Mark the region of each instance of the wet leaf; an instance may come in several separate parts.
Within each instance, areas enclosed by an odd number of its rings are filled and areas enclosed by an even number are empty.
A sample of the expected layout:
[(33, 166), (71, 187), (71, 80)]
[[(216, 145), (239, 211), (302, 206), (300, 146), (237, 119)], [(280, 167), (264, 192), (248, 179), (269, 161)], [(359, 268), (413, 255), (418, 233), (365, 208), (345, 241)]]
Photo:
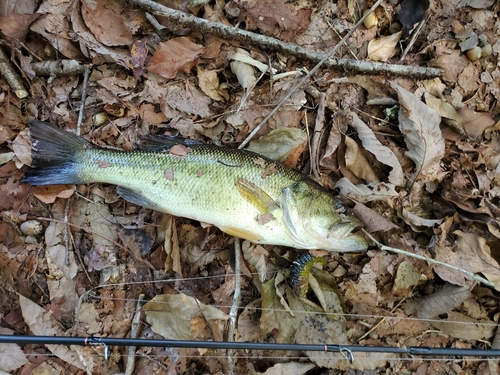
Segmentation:
[(367, 183), (379, 182), (379, 179), (368, 160), (364, 155), (361, 149), (355, 141), (346, 135), (345, 140), (346, 146), (345, 159), (346, 167), (352, 172), (359, 178), (364, 179)]
[(228, 100), (229, 96), (227, 92), (223, 87), (220, 82), (216, 70), (204, 70), (197, 66), (197, 72), (198, 82), (202, 91), (212, 99), (217, 101)]

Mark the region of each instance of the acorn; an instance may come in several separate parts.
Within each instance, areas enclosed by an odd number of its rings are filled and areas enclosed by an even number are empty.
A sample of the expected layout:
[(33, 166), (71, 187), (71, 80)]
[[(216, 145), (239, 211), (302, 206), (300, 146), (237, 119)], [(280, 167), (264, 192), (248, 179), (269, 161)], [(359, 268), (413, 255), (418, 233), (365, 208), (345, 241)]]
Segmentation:
[[(373, 11), (372, 13), (370, 13), (364, 21), (364, 24), (367, 29), (369, 29), (377, 25), (378, 21), (377, 17)], [(364, 10), (366, 11), (362, 14), (364, 15), (370, 10)]]
[(466, 52), (467, 57), (472, 61), (475, 61), (482, 57), (482, 51), (481, 47), (477, 46), (471, 49)]

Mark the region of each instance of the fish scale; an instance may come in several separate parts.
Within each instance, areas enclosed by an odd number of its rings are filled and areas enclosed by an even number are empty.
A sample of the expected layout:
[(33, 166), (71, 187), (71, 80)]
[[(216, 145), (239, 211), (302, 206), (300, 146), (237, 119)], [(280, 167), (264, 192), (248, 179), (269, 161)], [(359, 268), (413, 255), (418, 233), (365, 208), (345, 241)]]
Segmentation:
[(305, 249), (320, 249), (347, 251), (365, 249), (367, 241), (351, 232), (360, 224), (355, 217), (336, 211), (342, 205), (338, 200), (319, 185), (301, 173), (260, 155), (244, 151), (203, 144), (188, 144), (182, 141), (167, 139), (157, 139), (158, 146), (132, 151), (123, 151), (98, 147), (77, 136), (46, 123), (34, 120), (31, 125), (33, 167), (26, 172), (23, 181), (35, 185), (94, 183), (107, 183), (117, 185), (117, 192), (130, 202), (163, 212), (215, 225), (225, 232), (257, 243), (290, 246)]

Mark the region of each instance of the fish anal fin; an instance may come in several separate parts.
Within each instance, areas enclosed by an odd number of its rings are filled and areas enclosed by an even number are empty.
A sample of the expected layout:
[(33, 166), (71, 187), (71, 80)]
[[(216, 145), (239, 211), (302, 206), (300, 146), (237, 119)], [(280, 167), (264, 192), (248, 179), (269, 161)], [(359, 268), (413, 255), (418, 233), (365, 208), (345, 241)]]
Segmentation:
[(224, 232), (230, 235), (234, 236), (254, 242), (259, 242), (263, 240), (264, 239), (260, 236), (256, 234), (239, 228), (228, 226), (220, 226), (219, 228)]
[(263, 214), (270, 213), (279, 208), (278, 203), (273, 200), (266, 192), (252, 182), (242, 178), (240, 178), (236, 181), (235, 185), (237, 189), (241, 196), (259, 210)]
[(119, 186), (118, 186), (116, 190), (119, 195), (126, 200), (131, 203), (148, 208), (154, 210), (158, 210), (158, 205), (144, 197), (139, 193), (135, 191)]

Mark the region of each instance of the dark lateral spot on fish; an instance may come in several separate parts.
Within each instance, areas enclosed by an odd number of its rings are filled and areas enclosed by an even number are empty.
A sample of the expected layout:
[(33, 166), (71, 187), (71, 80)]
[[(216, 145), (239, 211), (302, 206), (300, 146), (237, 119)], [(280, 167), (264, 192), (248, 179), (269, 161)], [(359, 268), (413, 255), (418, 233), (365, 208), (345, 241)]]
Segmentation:
[(224, 161), (217, 160), (217, 162), (225, 166), (230, 167), (239, 167), (242, 165), (237, 164), (233, 165), (222, 162)]
[(258, 224), (263, 225), (264, 225), (271, 221), (276, 220), (276, 219), (271, 213), (267, 213), (258, 216), (257, 219)]
[(106, 161), (98, 160), (99, 159), (94, 159), (94, 161), (100, 169), (101, 168), (107, 168), (112, 166), (112, 164)]
[(197, 177), (201, 177), (203, 175), (203, 171), (202, 170), (198, 170), (196, 174)]
[(174, 180), (174, 171), (172, 170), (165, 170), (164, 175), (164, 176), (167, 180), (172, 181)]
[(260, 157), (259, 157), (255, 159), (254, 162), (256, 164), (263, 168), (265, 168), (265, 163), (266, 163), (264, 159)]
[(188, 155), (191, 150), (191, 148), (187, 147), (184, 145), (181, 144), (177, 144), (172, 147), (169, 149), (170, 154), (181, 157)]
[(273, 174), (277, 171), (275, 162), (274, 164), (273, 162), (272, 164), (270, 164), (264, 172), (263, 174), (262, 172), (261, 178), (263, 178), (264, 179)]

